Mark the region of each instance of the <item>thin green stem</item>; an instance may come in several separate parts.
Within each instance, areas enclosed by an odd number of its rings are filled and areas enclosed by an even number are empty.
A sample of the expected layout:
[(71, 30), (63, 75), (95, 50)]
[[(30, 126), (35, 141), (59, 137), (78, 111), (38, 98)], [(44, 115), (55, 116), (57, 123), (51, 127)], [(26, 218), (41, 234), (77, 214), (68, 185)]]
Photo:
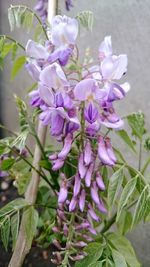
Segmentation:
[(11, 37), (7, 35), (0, 35), (0, 39), (1, 38), (7, 39), (15, 43), (22, 49), (25, 51), (25, 48), (22, 44)]
[(139, 149), (139, 157), (138, 170), (141, 171), (142, 157), (142, 139), (140, 140)]
[[(71, 216), (69, 228), (69, 233), (68, 235), (66, 244), (68, 244), (68, 246), (71, 242), (72, 241), (74, 232), (73, 225), (75, 217), (75, 213), (72, 213)], [(67, 267), (68, 265), (70, 253), (70, 251), (68, 248), (65, 253), (65, 256), (61, 266), (63, 267)]]
[(25, 157), (16, 151), (16, 150), (9, 146), (6, 146), (10, 149), (18, 156), (23, 160), (33, 169), (46, 181), (44, 182), (47, 182), (49, 186), (53, 189), (53, 186), (50, 182), (45, 175), (44, 175), (33, 166)]

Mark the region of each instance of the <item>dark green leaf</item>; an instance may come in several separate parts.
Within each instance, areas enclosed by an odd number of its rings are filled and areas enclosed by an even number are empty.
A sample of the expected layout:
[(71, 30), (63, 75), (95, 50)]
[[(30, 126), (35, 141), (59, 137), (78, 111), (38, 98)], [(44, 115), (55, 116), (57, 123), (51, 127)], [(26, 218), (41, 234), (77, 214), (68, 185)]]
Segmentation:
[(145, 123), (144, 114), (140, 111), (136, 113), (134, 113), (132, 114), (127, 117), (128, 122), (132, 130), (132, 134), (139, 138), (140, 139), (141, 139), (143, 135), (144, 135), (146, 131), (145, 130)]
[(92, 31), (93, 25), (93, 12), (89, 11), (83, 11), (79, 13), (76, 18), (77, 18), (77, 19), (81, 24), (81, 25), (91, 31)]
[(10, 218), (8, 218), (10, 217), (6, 218), (5, 222), (1, 225), (0, 224), (1, 235), (1, 239), (4, 246), (7, 251), (8, 245), (8, 244), (10, 233)]
[[(140, 196), (136, 205), (133, 217), (132, 226), (132, 228), (142, 220), (140, 219), (144, 219), (145, 213), (147, 211), (148, 203), (148, 197), (150, 192), (149, 191), (149, 185), (147, 185), (143, 190)], [(150, 208), (149, 211), (150, 213)]]
[(12, 46), (12, 60), (14, 61), (15, 60), (18, 48), (18, 47), (17, 43), (13, 43)]
[(118, 206), (117, 217), (116, 221), (117, 220), (118, 221), (123, 209), (127, 204), (136, 187), (137, 180), (138, 176), (136, 176), (136, 177), (128, 181), (128, 182), (124, 188), (121, 195)]
[(14, 63), (11, 73), (11, 79), (14, 79), (15, 77), (24, 65), (26, 61), (26, 57), (25, 56), (22, 56), (18, 57), (16, 61)]
[(13, 212), (17, 211), (27, 206), (29, 204), (25, 201), (26, 200), (22, 198), (18, 198), (10, 202), (2, 208), (0, 210), (0, 218), (12, 213)]
[(107, 236), (107, 238), (112, 248), (115, 248), (120, 254), (124, 256), (125, 259), (128, 266), (133, 267), (139, 267), (141, 266), (139, 262), (136, 257), (133, 247), (132, 247), (130, 242), (123, 236), (119, 235), (115, 233), (109, 233)]
[(75, 267), (81, 267), (85, 266), (88, 267), (92, 267), (92, 264), (96, 263), (101, 256), (103, 251), (103, 245), (96, 242), (89, 244), (86, 248), (85, 250), (88, 254), (88, 256), (84, 258), (84, 259), (79, 262), (76, 262)]
[(120, 254), (117, 250), (112, 249), (112, 254), (115, 265), (115, 267), (128, 267), (125, 260), (124, 256)]
[(132, 216), (131, 212), (127, 210), (123, 210), (120, 217), (119, 218), (119, 222), (118, 220), (117, 224), (120, 234), (124, 235), (125, 234), (131, 229), (132, 220)]
[(37, 226), (38, 222), (38, 213), (34, 208), (32, 205), (31, 207), (30, 207), (24, 212), (25, 224), (25, 228), (28, 244), (29, 247), (31, 247), (32, 243), (32, 241), (36, 233)]
[(16, 211), (18, 212), (11, 217), (11, 229), (12, 241), (12, 245), (14, 249), (17, 240), (19, 229), (20, 215), (19, 211)]
[(134, 145), (131, 139), (128, 134), (125, 130), (119, 130), (121, 131), (116, 131), (116, 132), (124, 141), (131, 149), (132, 151), (136, 152)]
[(110, 211), (113, 208), (115, 201), (116, 200), (122, 184), (123, 178), (123, 172), (124, 166), (121, 167), (121, 168), (114, 173), (111, 177), (109, 181), (108, 192), (108, 204)]
[(3, 171), (7, 171), (7, 170), (11, 169), (11, 168), (15, 162), (15, 159), (13, 158), (10, 158), (3, 160), (1, 164), (1, 168)]
[(5, 43), (2, 51), (1, 52), (1, 58), (5, 58), (7, 55), (12, 49), (12, 43)]

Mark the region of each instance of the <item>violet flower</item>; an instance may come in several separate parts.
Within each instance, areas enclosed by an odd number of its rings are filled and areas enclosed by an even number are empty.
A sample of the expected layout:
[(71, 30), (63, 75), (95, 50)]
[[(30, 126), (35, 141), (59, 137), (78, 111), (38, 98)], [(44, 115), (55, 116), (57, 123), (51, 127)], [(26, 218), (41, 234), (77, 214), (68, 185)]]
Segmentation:
[(108, 148), (108, 142), (107, 145), (102, 136), (99, 136), (98, 141), (98, 154), (99, 158), (104, 165), (114, 166), (116, 162), (116, 158), (115, 158), (111, 156), (111, 153), (113, 153), (113, 151), (111, 146), (110, 143)]
[(70, 45), (74, 45), (78, 34), (78, 22), (76, 19), (67, 17), (68, 16), (62, 16), (58, 15), (53, 18), (51, 28), (51, 38), (52, 44), (53, 44), (57, 47), (64, 47)]
[(84, 189), (82, 189), (79, 199), (79, 207), (81, 212), (85, 211), (84, 210), (85, 204), (86, 193)]
[(67, 185), (67, 181), (63, 180), (61, 184), (60, 190), (58, 198), (58, 203), (64, 203), (66, 201), (68, 193)]

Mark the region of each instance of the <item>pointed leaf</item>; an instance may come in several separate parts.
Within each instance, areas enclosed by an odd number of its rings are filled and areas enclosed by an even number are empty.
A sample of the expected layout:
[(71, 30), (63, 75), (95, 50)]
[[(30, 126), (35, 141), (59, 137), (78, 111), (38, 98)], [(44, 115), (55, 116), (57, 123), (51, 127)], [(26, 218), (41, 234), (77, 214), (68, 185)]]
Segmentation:
[(89, 11), (83, 11), (79, 13), (76, 18), (77, 18), (77, 19), (81, 24), (81, 25), (91, 31), (92, 31), (93, 23), (93, 12)]
[(11, 6), (8, 10), (8, 18), (10, 26), (11, 31), (13, 31), (15, 26), (16, 21), (15, 18), (14, 11), (12, 7)]
[(14, 79), (15, 77), (24, 65), (26, 61), (26, 57), (25, 56), (22, 56), (18, 57), (16, 61), (14, 63), (11, 73), (11, 79)]
[(25, 201), (26, 200), (22, 198), (18, 198), (10, 202), (2, 208), (0, 210), (0, 218), (6, 216), (6, 215), (11, 213), (15, 211), (17, 211), (27, 206), (29, 204)]
[[(120, 254), (124, 257), (127, 264), (127, 266), (133, 267), (139, 267), (141, 266), (139, 262), (136, 257), (136, 255), (132, 246), (130, 242), (123, 236), (119, 235), (115, 233), (109, 233), (107, 236), (108, 241), (113, 249), (115, 248)], [(121, 267), (121, 265), (119, 266)]]
[(124, 166), (121, 167), (121, 168), (114, 173), (111, 177), (109, 181), (108, 192), (108, 204), (110, 211), (113, 208), (115, 201), (116, 200), (122, 184), (123, 178), (123, 170)]
[[(142, 220), (140, 219), (144, 219), (145, 213), (147, 211), (148, 203), (149, 190), (147, 189), (149, 189), (149, 185), (147, 185), (143, 190), (140, 196), (136, 205), (133, 217), (132, 226), (132, 228)], [(150, 211), (150, 206), (149, 208), (149, 213)]]
[(12, 245), (14, 249), (17, 240), (19, 229), (20, 215), (19, 211), (11, 217), (11, 229), (12, 241)]
[(4, 223), (0, 226), (1, 234), (1, 239), (4, 246), (7, 251), (9, 239), (10, 233), (10, 218), (8, 217)]
[(115, 267), (128, 267), (125, 260), (124, 256), (120, 254), (117, 250), (111, 249), (112, 250), (112, 254), (115, 265)]
[(124, 130), (119, 130), (121, 131), (116, 131), (116, 132), (124, 141), (129, 147), (133, 152), (136, 152), (134, 145), (130, 137), (126, 131)]
[(8, 158), (10, 159), (6, 159), (2, 161), (1, 168), (3, 171), (7, 171), (7, 170), (11, 169), (11, 168), (15, 162), (15, 159), (13, 158)]
[(34, 208), (32, 205), (31, 207), (30, 207), (24, 212), (25, 220), (25, 229), (27, 237), (28, 245), (30, 247), (31, 247), (33, 238), (34, 238), (36, 232), (38, 221), (38, 213)]
[(136, 176), (136, 177), (128, 181), (128, 182), (124, 188), (121, 195), (118, 206), (117, 217), (116, 221), (117, 220), (118, 221), (123, 209), (127, 204), (129, 199), (133, 193), (136, 187), (137, 180), (138, 176)]

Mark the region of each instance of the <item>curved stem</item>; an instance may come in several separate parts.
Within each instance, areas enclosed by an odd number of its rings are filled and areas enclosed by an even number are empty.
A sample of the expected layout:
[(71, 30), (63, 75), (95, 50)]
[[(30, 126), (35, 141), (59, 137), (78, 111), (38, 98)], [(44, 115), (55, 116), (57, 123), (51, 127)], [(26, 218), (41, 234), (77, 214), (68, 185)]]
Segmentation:
[(25, 48), (22, 44), (11, 37), (7, 35), (0, 35), (0, 39), (1, 38), (7, 39), (15, 43), (22, 49), (25, 51)]
[(22, 5), (14, 5), (16, 6), (11, 6), (12, 10), (13, 9), (21, 7), (19, 8), (25, 8), (23, 9), (27, 10), (33, 14), (41, 26), (47, 40), (49, 40), (46, 30), (43, 24), (42, 23), (42, 22), (38, 15), (30, 8), (26, 6)]

